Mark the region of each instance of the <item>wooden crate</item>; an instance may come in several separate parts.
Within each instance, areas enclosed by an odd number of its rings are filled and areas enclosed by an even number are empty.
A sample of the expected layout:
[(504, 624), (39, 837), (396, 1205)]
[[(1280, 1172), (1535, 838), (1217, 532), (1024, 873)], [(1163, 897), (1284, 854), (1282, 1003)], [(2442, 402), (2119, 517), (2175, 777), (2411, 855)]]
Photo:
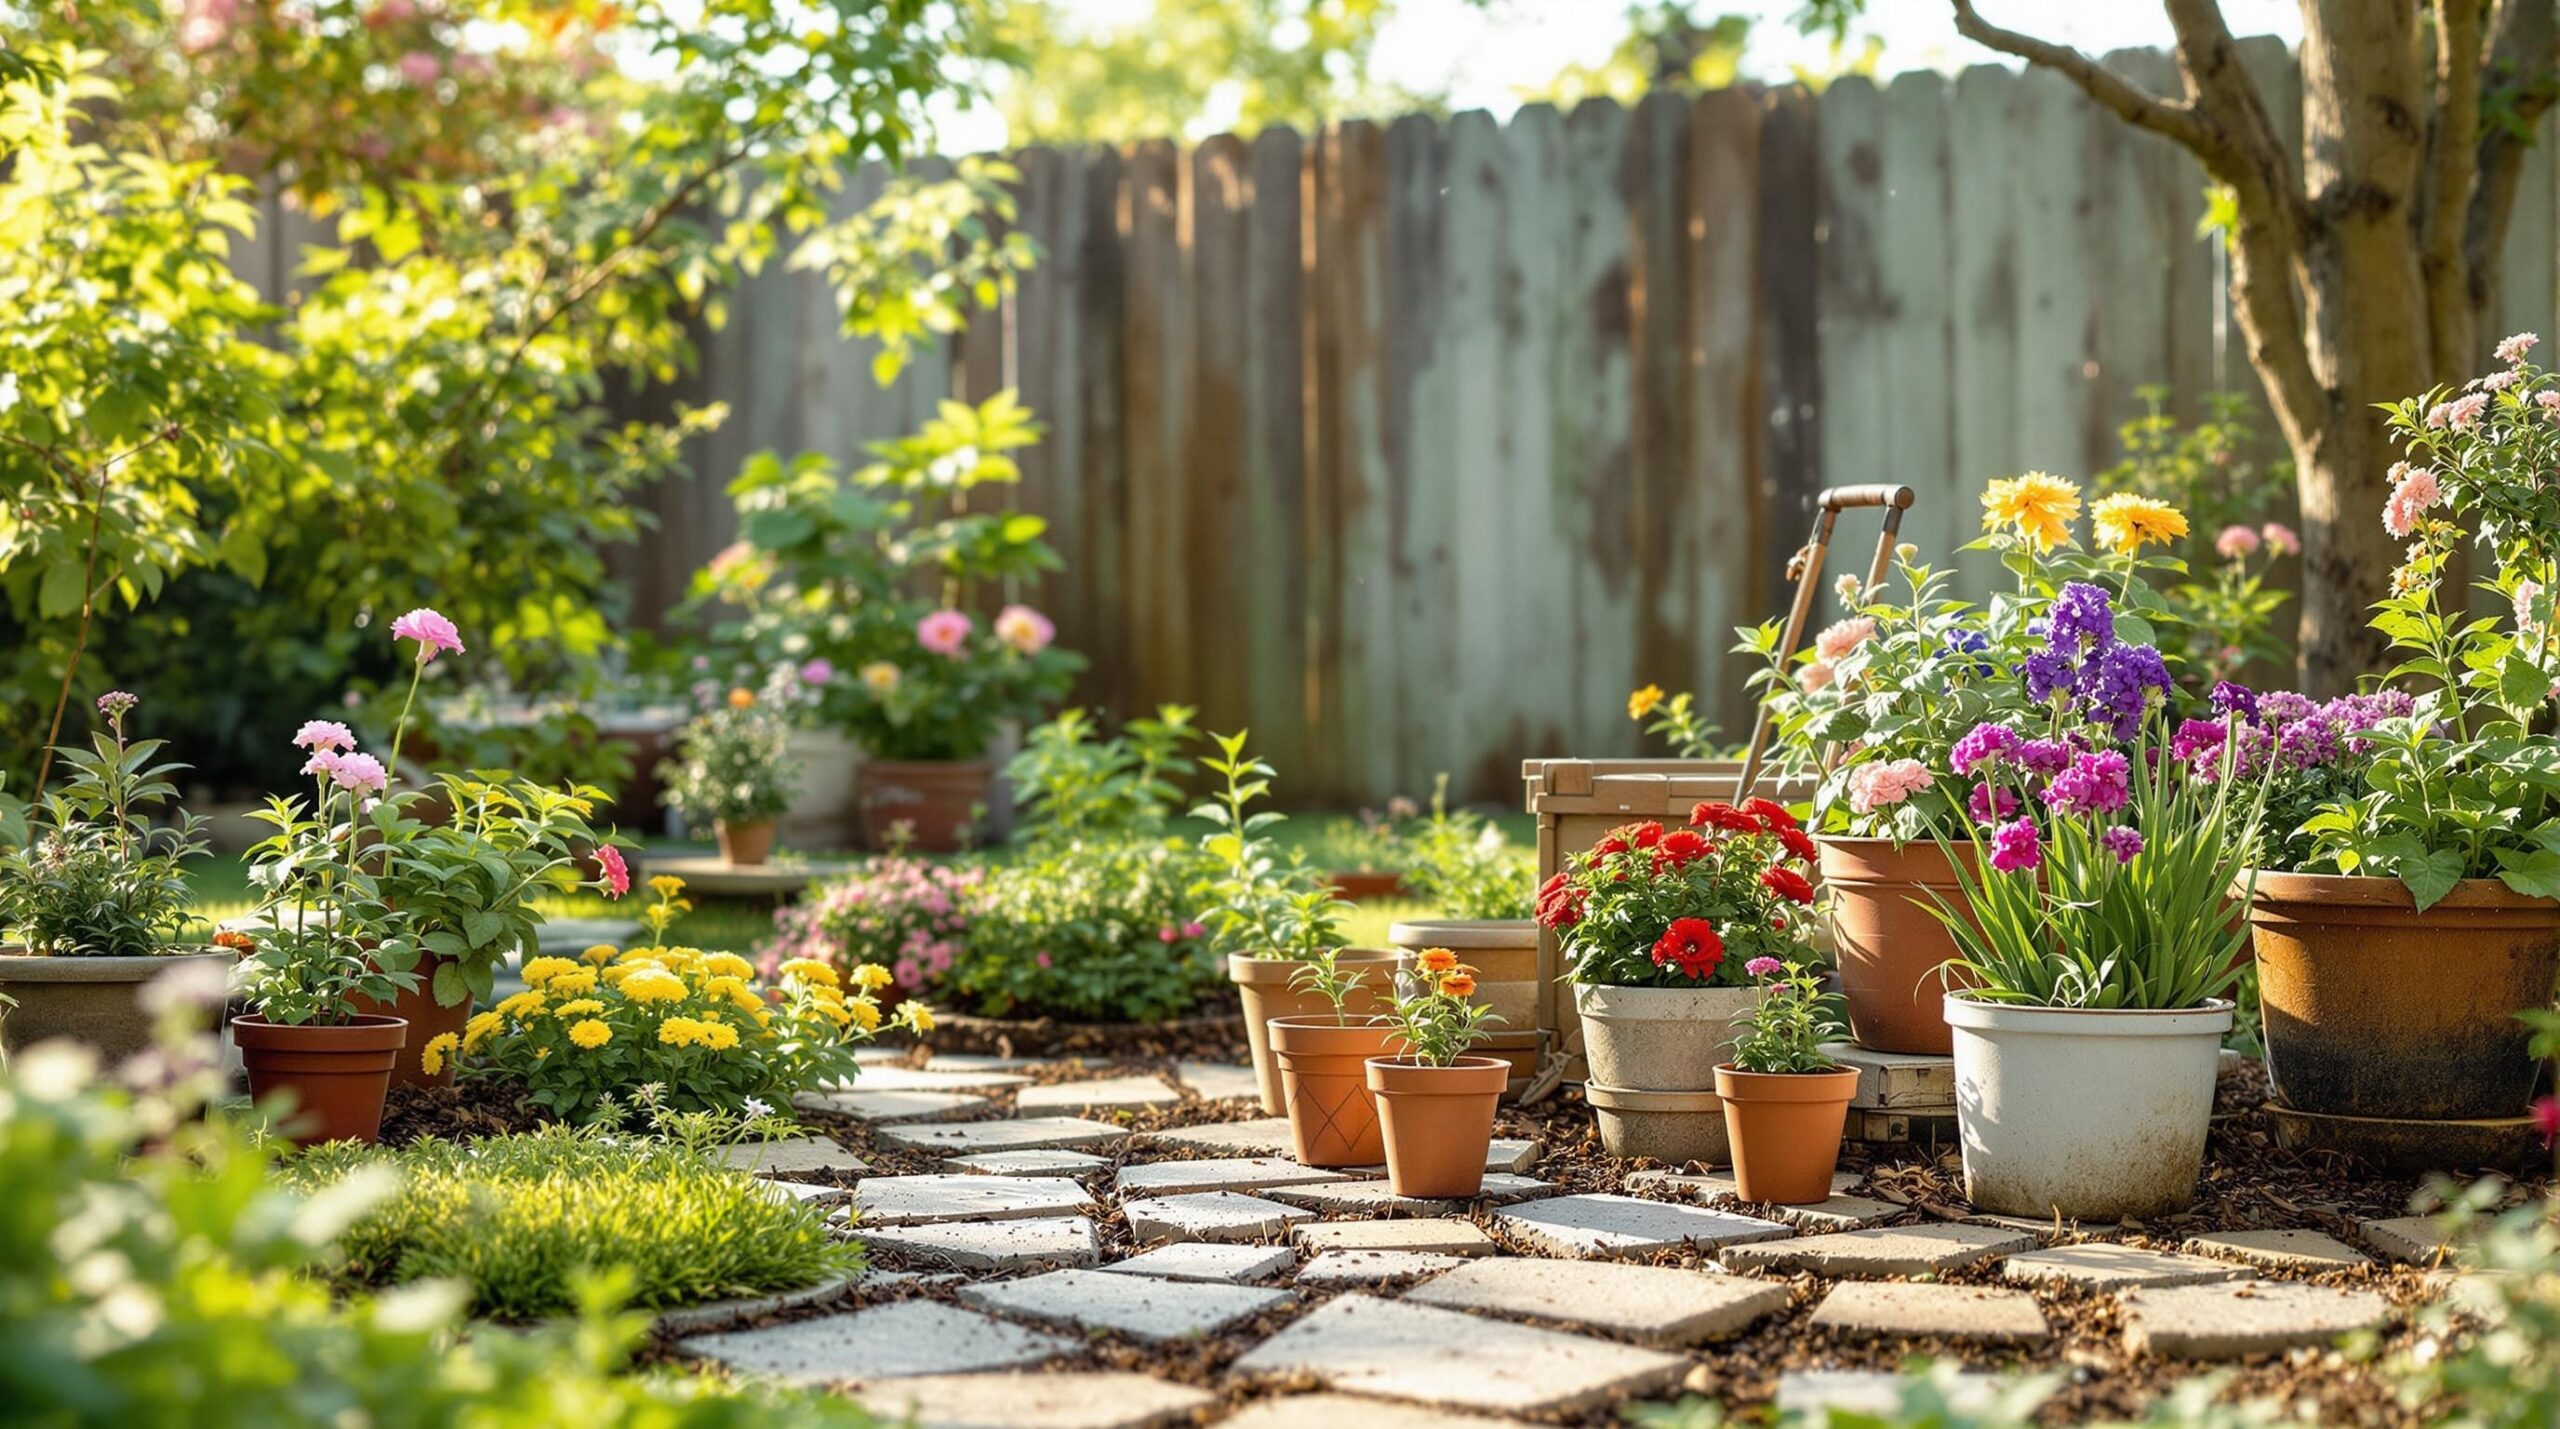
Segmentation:
[(1853, 1108), (1881, 1111), (1922, 1112), (1952, 1116), (1956, 1097), (1952, 1057), (1875, 1051), (1846, 1041), (1827, 1044), (1822, 1049), (1841, 1065), (1857, 1068), (1860, 1074), (1858, 1090), (1851, 1102)]
[(1951, 1149), (1960, 1145), (1954, 1110), (1951, 1106), (1936, 1114), (1913, 1110), (1886, 1111), (1852, 1107), (1849, 1112), (1843, 1138), (1847, 1143), (1873, 1145), (1909, 1145), (1932, 1150)]

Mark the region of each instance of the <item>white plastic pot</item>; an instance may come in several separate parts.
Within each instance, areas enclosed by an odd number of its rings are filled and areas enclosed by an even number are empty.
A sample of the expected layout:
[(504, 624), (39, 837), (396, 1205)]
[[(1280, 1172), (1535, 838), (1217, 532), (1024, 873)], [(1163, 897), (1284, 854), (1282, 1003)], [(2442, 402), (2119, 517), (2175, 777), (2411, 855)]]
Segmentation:
[(1952, 1033), (1957, 1109), (1969, 1199), (1979, 1211), (2023, 1217), (2102, 1223), (2174, 1213), (2192, 1204), (2211, 1116), (2221, 1039), (2233, 1024), (2232, 1003), (2220, 1000), (2198, 1009), (2107, 1011), (2001, 1004), (1952, 993), (1943, 1002)]

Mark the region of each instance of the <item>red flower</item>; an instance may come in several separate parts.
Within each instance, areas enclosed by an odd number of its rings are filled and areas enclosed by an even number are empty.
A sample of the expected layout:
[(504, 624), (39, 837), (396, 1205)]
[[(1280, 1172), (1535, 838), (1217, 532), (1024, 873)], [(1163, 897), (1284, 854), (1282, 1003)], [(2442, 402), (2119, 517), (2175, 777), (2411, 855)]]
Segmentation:
[(2560, 1097), (2544, 1096), (2533, 1103), (2530, 1109), (2534, 1122), (2548, 1148), (2556, 1139), (2560, 1139)]
[(1763, 830), (1758, 820), (1729, 804), (1715, 801), (1698, 803), (1693, 809), (1689, 823), (1694, 827), (1710, 827), (1734, 833), (1757, 833)]
[(1775, 831), (1782, 844), (1793, 857), (1808, 864), (1818, 861), (1818, 849), (1813, 839), (1798, 828), (1781, 828)]
[(1663, 826), (1659, 822), (1648, 821), (1623, 828), (1620, 832), (1628, 836), (1634, 847), (1642, 849), (1650, 849), (1659, 845), (1664, 833)]
[(1808, 879), (1794, 870), (1780, 866), (1771, 868), (1763, 873), (1759, 880), (1762, 885), (1785, 899), (1800, 904), (1811, 904), (1815, 895), (1813, 887)]
[(1740, 812), (1750, 815), (1771, 832), (1787, 829), (1802, 831), (1802, 824), (1787, 808), (1766, 798), (1755, 797), (1744, 800)]
[(1571, 884), (1567, 874), (1560, 872), (1551, 877), (1539, 890), (1535, 915), (1540, 925), (1553, 929), (1569, 928), (1580, 921), (1588, 891)]
[(1681, 918), (1671, 923), (1652, 951), (1652, 959), (1658, 966), (1675, 967), (1685, 976), (1701, 981), (1711, 977), (1723, 955), (1723, 941), (1714, 926), (1704, 918)]
[(1654, 871), (1658, 874), (1679, 869), (1707, 855), (1713, 849), (1705, 838), (1692, 831), (1684, 829), (1666, 833), (1656, 847), (1654, 857)]
[(1594, 858), (1622, 853), (1628, 850), (1629, 844), (1621, 835), (1621, 831), (1614, 831), (1595, 843), (1591, 852)]

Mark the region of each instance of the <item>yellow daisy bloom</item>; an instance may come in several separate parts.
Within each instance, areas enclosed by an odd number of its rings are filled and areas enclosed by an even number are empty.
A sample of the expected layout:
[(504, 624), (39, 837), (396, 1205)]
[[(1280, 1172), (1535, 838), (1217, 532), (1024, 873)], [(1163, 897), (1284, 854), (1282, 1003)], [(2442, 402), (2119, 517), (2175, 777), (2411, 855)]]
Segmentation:
[(501, 1016), (512, 1018), (522, 1018), (542, 1011), (549, 1003), (543, 992), (529, 990), (511, 996), (499, 1002), (496, 1009)]
[(552, 1011), (556, 1018), (564, 1020), (580, 1017), (600, 1015), (608, 1010), (605, 1002), (592, 998), (579, 998), (563, 1003)]
[(883, 965), (866, 963), (857, 966), (853, 971), (853, 980), (861, 989), (875, 992), (888, 986), (894, 981), (894, 976), (889, 968)]
[(589, 964), (600, 965), (613, 961), (620, 951), (611, 945), (599, 944), (588, 947), (580, 956)]
[(2131, 556), (2147, 545), (2164, 545), (2187, 536), (2189, 528), (2185, 515), (2165, 502), (2131, 493), (2120, 493), (2099, 499), (2092, 507), (2092, 526), (2094, 542), (2109, 552)]
[(688, 996), (688, 991), (681, 979), (663, 969), (649, 968), (635, 971), (624, 978), (621, 984), (622, 994), (634, 1002), (647, 1003), (680, 1001)]
[(779, 971), (784, 977), (797, 977), (806, 982), (833, 988), (840, 982), (836, 969), (830, 964), (820, 960), (807, 958), (794, 958), (782, 962)]
[(481, 1042), (498, 1030), (505, 1018), (496, 1011), (477, 1014), (466, 1023), (461, 1044), (463, 1051), (475, 1050)]
[(535, 957), (525, 963), (521, 971), (522, 980), (531, 988), (542, 989), (553, 978), (564, 973), (584, 971), (575, 960), (553, 956)]
[(421, 1050), (421, 1069), (429, 1076), (440, 1075), (446, 1060), (456, 1055), (460, 1042), (455, 1033), (446, 1032), (431, 1038)]
[(1656, 684), (1649, 683), (1629, 694), (1627, 707), (1630, 720), (1642, 720), (1664, 701), (1666, 693)]
[(601, 1020), (587, 1019), (573, 1024), (568, 1031), (569, 1039), (579, 1047), (592, 1050), (611, 1042), (613, 1035), (613, 1029)]
[(2014, 478), (1996, 479), (1986, 485), (1981, 497), (1985, 530), (2009, 530), (2041, 552), (2069, 543), (2069, 525), (2080, 512), (2079, 488), (2075, 484), (2045, 472), (2032, 471)]

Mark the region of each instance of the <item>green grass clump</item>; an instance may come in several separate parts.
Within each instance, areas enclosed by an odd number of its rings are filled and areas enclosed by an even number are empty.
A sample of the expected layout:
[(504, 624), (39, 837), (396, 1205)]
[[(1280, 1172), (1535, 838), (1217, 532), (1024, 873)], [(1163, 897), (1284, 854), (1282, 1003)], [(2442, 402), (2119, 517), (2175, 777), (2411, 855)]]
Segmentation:
[(451, 1279), (472, 1287), (472, 1315), (506, 1321), (568, 1314), (578, 1307), (577, 1285), (588, 1272), (622, 1269), (630, 1278), (632, 1307), (652, 1310), (794, 1290), (856, 1272), (863, 1262), (860, 1247), (832, 1238), (819, 1208), (773, 1197), (749, 1177), (680, 1142), (555, 1125), (530, 1133), (454, 1143), (430, 1139), (399, 1150), (339, 1142), (301, 1155), (284, 1168), (287, 1183), (314, 1192), (353, 1177), (397, 1176), (398, 1188), (355, 1221), (342, 1236), (341, 1278), (351, 1286), (388, 1286), (429, 1279)]

